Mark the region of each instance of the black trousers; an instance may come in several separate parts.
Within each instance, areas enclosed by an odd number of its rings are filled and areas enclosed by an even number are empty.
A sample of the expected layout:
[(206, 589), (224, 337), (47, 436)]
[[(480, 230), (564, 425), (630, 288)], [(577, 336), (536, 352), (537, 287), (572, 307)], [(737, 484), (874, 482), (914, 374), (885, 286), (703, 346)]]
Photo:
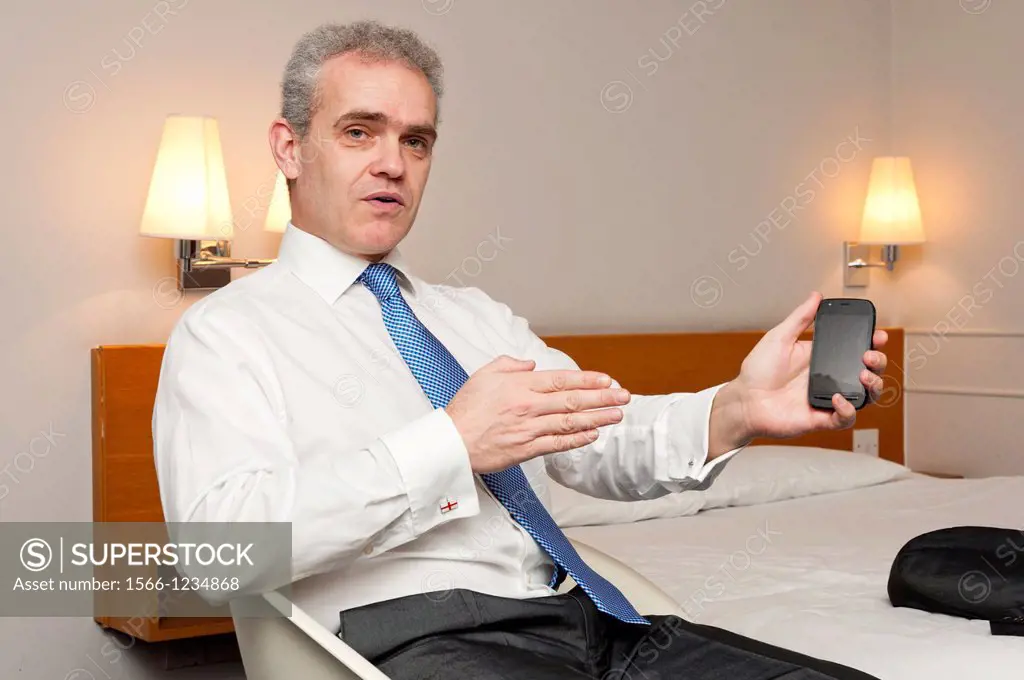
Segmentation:
[(492, 680), (539, 680), (574, 678), (616, 680), (878, 680), (862, 672), (759, 642), (718, 628), (689, 622), (675, 616), (649, 616), (652, 625), (627, 624), (599, 611), (578, 585), (567, 593), (532, 599), (503, 598), (462, 589), (403, 597), (342, 611), (339, 637), (393, 679), (450, 680), (457, 678)]

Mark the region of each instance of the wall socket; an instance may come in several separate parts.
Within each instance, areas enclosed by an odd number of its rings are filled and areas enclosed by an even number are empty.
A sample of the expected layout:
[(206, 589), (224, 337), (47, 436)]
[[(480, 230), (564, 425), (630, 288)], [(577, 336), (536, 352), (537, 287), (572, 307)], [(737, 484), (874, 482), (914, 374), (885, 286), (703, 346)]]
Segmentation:
[(853, 452), (862, 453), (876, 457), (879, 457), (879, 433), (878, 429), (855, 429), (853, 432)]

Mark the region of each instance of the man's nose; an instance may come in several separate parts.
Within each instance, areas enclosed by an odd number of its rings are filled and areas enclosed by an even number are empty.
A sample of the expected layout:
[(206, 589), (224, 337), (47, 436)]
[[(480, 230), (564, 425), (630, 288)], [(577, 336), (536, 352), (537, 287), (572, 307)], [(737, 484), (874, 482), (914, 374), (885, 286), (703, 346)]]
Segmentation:
[(371, 172), (375, 175), (384, 175), (391, 178), (400, 178), (404, 173), (404, 159), (402, 152), (400, 140), (382, 136), (378, 145), (376, 157), (371, 166)]

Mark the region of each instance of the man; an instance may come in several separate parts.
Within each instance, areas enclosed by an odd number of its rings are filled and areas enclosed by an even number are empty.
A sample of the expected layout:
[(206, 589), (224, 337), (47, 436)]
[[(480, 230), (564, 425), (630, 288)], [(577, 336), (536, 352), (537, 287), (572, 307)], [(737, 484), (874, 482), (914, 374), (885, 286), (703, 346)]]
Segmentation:
[[(442, 67), (436, 54), (409, 31), (364, 22), (320, 27), (301, 38), (284, 73), (282, 115), (269, 128), (271, 151), (290, 185), (292, 214), (278, 262), (207, 297), (186, 311), (168, 341), (154, 413), (155, 453), (167, 521), (287, 521), (293, 526), (294, 599), (393, 678), (789, 678), (865, 678), (864, 674), (673, 617), (645, 616), (580, 558), (545, 509), (544, 473), (583, 493), (627, 501), (710, 485), (724, 463), (755, 436), (783, 437), (852, 425), (856, 411), (838, 394), (832, 412), (811, 410), (806, 401), (809, 346), (796, 338), (811, 323), (820, 297), (815, 293), (755, 346), (734, 381), (694, 394), (631, 396), (606, 374), (579, 370), (571, 358), (543, 344), (525, 321), (478, 289), (431, 285), (413, 275), (397, 247), (412, 227), (427, 181), (437, 136)], [(884, 354), (870, 350), (861, 379), (872, 395), (880, 393)], [(579, 585), (566, 594), (554, 591), (568, 573)], [(636, 654), (653, 640), (660, 654)]]

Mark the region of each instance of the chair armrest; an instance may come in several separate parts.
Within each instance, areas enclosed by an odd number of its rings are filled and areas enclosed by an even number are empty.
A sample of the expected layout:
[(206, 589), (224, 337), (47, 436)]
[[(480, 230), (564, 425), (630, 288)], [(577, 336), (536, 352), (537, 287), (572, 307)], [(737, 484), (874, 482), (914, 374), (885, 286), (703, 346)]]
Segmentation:
[(277, 590), (262, 595), (263, 600), (279, 613), (280, 617), (248, 617), (234, 616), (235, 629), (248, 680), (279, 680), (286, 677), (296, 677), (305, 680), (389, 680), (386, 675)]
[[(674, 599), (652, 582), (635, 570), (619, 560), (587, 544), (575, 539), (570, 539), (579, 554), (589, 566), (618, 588), (642, 615), (660, 615), (673, 614), (680, 617), (684, 615), (683, 609)], [(564, 591), (575, 585), (570, 577), (566, 577), (565, 581), (559, 590)]]

